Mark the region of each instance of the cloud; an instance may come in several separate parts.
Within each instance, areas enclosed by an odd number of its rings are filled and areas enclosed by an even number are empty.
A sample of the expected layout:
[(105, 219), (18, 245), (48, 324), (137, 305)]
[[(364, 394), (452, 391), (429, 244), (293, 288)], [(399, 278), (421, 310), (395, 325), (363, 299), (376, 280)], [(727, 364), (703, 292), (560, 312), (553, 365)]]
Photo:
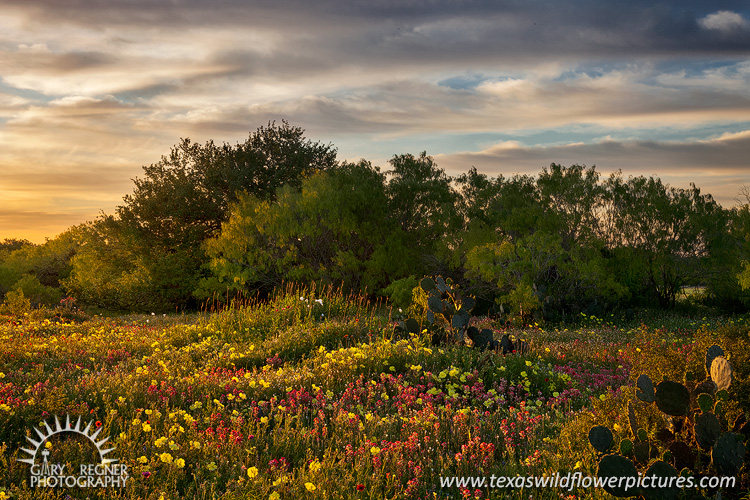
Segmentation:
[(750, 23), (742, 16), (735, 12), (725, 10), (721, 10), (703, 17), (699, 20), (699, 24), (704, 28), (708, 30), (714, 30), (724, 32), (730, 32), (747, 29), (750, 25)]

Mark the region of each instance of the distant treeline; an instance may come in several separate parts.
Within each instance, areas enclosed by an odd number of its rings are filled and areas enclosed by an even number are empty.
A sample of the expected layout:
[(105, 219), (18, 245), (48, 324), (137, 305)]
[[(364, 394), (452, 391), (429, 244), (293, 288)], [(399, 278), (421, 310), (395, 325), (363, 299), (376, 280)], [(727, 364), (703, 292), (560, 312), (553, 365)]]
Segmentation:
[(110, 310), (155, 311), (196, 308), (206, 299), (244, 292), (265, 292), (285, 281), (334, 283), (352, 291), (362, 290), (404, 301), (421, 276), (438, 274), (450, 278), (485, 304), (509, 314), (559, 319), (564, 314), (600, 312), (616, 307), (645, 306), (673, 307), (684, 286), (700, 287), (703, 302), (738, 312), (750, 305), (750, 271), (745, 268), (750, 254), (750, 210), (747, 204), (725, 209), (693, 185), (683, 190), (663, 184), (659, 178), (611, 176), (603, 181), (594, 167), (550, 165), (535, 176), (489, 177), (472, 168), (459, 177), (449, 177), (427, 153), (395, 155), (385, 173), (365, 160), (354, 163), (337, 161), (335, 147), (306, 139), (303, 130), (284, 122), (259, 128), (242, 144), (197, 144), (185, 139), (143, 173), (115, 213), (75, 227), (40, 246), (12, 239), (0, 244), (0, 294), (21, 293), (34, 302), (51, 304), (71, 295), (80, 303)]

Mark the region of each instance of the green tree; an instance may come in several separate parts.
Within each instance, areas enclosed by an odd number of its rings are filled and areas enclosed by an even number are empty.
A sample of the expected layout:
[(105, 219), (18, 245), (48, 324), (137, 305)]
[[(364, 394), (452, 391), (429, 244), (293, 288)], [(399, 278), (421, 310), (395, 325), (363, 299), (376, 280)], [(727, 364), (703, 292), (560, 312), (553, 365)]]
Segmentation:
[(608, 245), (616, 260), (616, 271), (627, 269), (632, 281), (630, 285), (634, 296), (646, 294), (662, 307), (674, 307), (678, 294), (684, 285), (699, 283), (702, 278), (701, 264), (708, 255), (712, 231), (720, 224), (721, 207), (708, 195), (703, 195), (693, 183), (690, 189), (679, 189), (663, 184), (659, 178), (631, 177), (625, 182), (620, 174), (613, 174), (606, 183), (607, 195), (606, 225), (610, 228), (608, 235)]
[(569, 251), (573, 246), (583, 244), (602, 245), (597, 239), (600, 233), (599, 220), (604, 204), (604, 188), (599, 182), (599, 174), (594, 167), (586, 167), (577, 164), (567, 167), (552, 163), (549, 168), (543, 169), (536, 181), (536, 185), (540, 202), (544, 209), (544, 216), (540, 221), (541, 228), (561, 235), (561, 245)]
[(474, 288), (482, 288), (481, 282), (492, 287), (500, 303), (505, 303), (517, 314), (527, 314), (541, 309), (547, 316), (566, 309), (580, 310), (592, 303), (612, 302), (618, 299), (623, 291), (608, 274), (605, 260), (601, 252), (604, 243), (599, 237), (599, 215), (602, 209), (604, 192), (594, 167), (575, 165), (568, 167), (552, 164), (536, 177), (518, 175), (508, 178), (489, 179), (473, 170), (458, 179), (465, 216), (469, 221), (464, 239), (466, 275), (474, 284)]
[(27, 242), (23, 244), (14, 243), (10, 247), (15, 249), (7, 253), (0, 264), (0, 293), (21, 289), (32, 302), (49, 305), (59, 301), (62, 296), (61, 283), (69, 274), (72, 268), (71, 260), (77, 251), (81, 243), (81, 234), (79, 226), (74, 226), (52, 239), (48, 239), (44, 244), (34, 245)]
[(236, 201), (241, 193), (248, 192), (262, 200), (272, 201), (278, 188), (285, 185), (298, 190), (304, 177), (336, 166), (336, 151), (333, 147), (305, 139), (303, 130), (284, 121), (280, 126), (275, 123), (259, 128), (242, 144), (219, 146), (210, 141), (202, 145), (184, 139), (158, 162), (144, 168), (144, 177), (135, 179), (133, 193), (126, 196), (114, 217), (106, 216), (88, 228), (87, 236), (90, 245), (75, 262), (75, 274), (67, 285), (78, 297), (104, 307), (122, 309), (167, 310), (189, 306), (195, 301), (193, 294), (208, 275), (206, 268), (208, 261), (202, 243), (216, 236), (229, 215), (229, 206)]
[(253, 286), (272, 287), (284, 280), (343, 283), (348, 289), (376, 288), (409, 274), (409, 261), (414, 258), (395, 224), (389, 223), (383, 174), (366, 162), (345, 163), (338, 168), (310, 176), (302, 181), (301, 192), (288, 185), (278, 190), (274, 201), (264, 200), (249, 194), (241, 196), (219, 236), (208, 241), (206, 246), (214, 273), (220, 281), (234, 288)]
[(456, 247), (458, 240), (458, 232), (462, 225), (460, 216), (455, 209), (458, 197), (451, 185), (452, 180), (444, 171), (438, 167), (433, 158), (422, 152), (418, 157), (411, 154), (396, 155), (389, 161), (392, 168), (388, 173), (390, 178), (387, 184), (386, 191), (389, 200), (388, 212), (422, 255), (422, 262), (417, 273), (442, 274), (449, 265), (452, 253)]
[(133, 250), (134, 246), (126, 240), (127, 234), (122, 221), (111, 215), (103, 215), (96, 220), (85, 225), (82, 230), (84, 243), (72, 260), (72, 269), (68, 278), (63, 282), (63, 286), (68, 293), (86, 304), (113, 310), (125, 310), (154, 311), (154, 305), (150, 287), (151, 281), (149, 272), (142, 260), (143, 256), (136, 255)]

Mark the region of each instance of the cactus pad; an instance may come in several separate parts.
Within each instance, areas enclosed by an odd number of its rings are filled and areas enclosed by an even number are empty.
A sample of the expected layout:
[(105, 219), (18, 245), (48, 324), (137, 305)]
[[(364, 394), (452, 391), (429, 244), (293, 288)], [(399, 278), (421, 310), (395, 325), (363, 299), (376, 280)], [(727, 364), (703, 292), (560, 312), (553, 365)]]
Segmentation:
[(727, 390), (731, 384), (732, 378), (732, 369), (730, 364), (723, 356), (719, 356), (713, 359), (710, 370), (711, 378), (716, 384), (719, 390)]
[(712, 396), (705, 393), (703, 393), (698, 396), (697, 401), (700, 408), (703, 413), (710, 412), (714, 405), (714, 400)]
[(469, 338), (473, 341), (475, 346), (482, 350), (494, 348), (493, 331), (485, 328), (480, 331), (474, 327), (469, 328)]
[(436, 289), (436, 287), (435, 282), (431, 279), (433, 278), (425, 277), (420, 281), (420, 285), (422, 289), (426, 292), (429, 292)]
[[(638, 472), (634, 464), (628, 459), (620, 455), (611, 454), (605, 456), (600, 460), (597, 472), (597, 476), (601, 478), (606, 478), (615, 477), (619, 478), (624, 477), (632, 478), (632, 482), (635, 483), (638, 477)], [(628, 497), (633, 496), (636, 491), (633, 487), (626, 489), (624, 484), (611, 487), (607, 483), (603, 488), (611, 494), (617, 497)]]
[(694, 427), (696, 440), (699, 445), (704, 448), (711, 448), (716, 442), (721, 433), (721, 425), (717, 417), (712, 413), (708, 412), (704, 412), (696, 418)]
[(706, 358), (706, 373), (710, 375), (711, 367), (712, 363), (715, 358), (720, 356), (725, 357), (725, 354), (723, 350), (720, 346), (714, 344), (707, 349)]
[(743, 464), (746, 450), (742, 440), (743, 436), (739, 434), (729, 432), (723, 434), (719, 437), (714, 445), (711, 453), (712, 461), (714, 465), (720, 473), (730, 476), (735, 476)]
[(660, 411), (669, 415), (676, 416), (682, 416), (688, 413), (690, 405), (690, 393), (686, 387), (680, 383), (669, 381), (663, 381), (657, 385), (655, 397), (656, 404)]
[(623, 439), (620, 443), (620, 453), (623, 455), (629, 455), (633, 450), (633, 446), (634, 448), (633, 442), (629, 439)]
[(643, 374), (638, 377), (636, 384), (637, 388), (636, 396), (642, 401), (649, 403), (653, 403), (655, 400), (655, 392), (654, 388), (653, 383), (648, 375)]
[(636, 433), (636, 435), (639, 441), (644, 442), (648, 440), (648, 438), (647, 431), (643, 428), (639, 428)]
[(635, 410), (633, 404), (629, 400), (628, 405), (628, 418), (631, 430), (634, 436), (637, 436), (637, 432), (638, 426)]
[(439, 293), (431, 293), (428, 298), (427, 302), (429, 310), (435, 314), (443, 314), (443, 304)]
[[(645, 497), (649, 499), (672, 499), (677, 497), (681, 490), (675, 486), (669, 487), (661, 487), (662, 484), (669, 484), (669, 478), (675, 478), (679, 475), (677, 470), (671, 465), (663, 461), (655, 461), (647, 470), (643, 476), (651, 478), (652, 484), (648, 484), (649, 487), (642, 490)], [(659, 479), (666, 478), (663, 480)]]
[(589, 440), (592, 446), (599, 452), (603, 453), (609, 449), (613, 440), (613, 433), (605, 426), (599, 425), (591, 428), (588, 435)]

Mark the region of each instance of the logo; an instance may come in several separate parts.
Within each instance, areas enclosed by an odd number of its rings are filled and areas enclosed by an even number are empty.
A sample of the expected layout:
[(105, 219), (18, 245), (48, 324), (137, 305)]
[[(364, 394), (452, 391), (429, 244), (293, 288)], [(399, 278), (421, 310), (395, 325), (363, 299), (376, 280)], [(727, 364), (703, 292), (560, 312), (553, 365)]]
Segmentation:
[[(31, 456), (27, 458), (17, 458), (18, 462), (31, 464), (31, 487), (79, 487), (83, 488), (100, 487), (124, 487), (128, 477), (127, 466), (123, 464), (118, 464), (118, 459), (104, 457), (116, 448), (103, 448), (109, 437), (97, 441), (101, 426), (92, 431), (93, 420), (85, 428), (81, 430), (81, 416), (73, 427), (68, 414), (65, 426), (61, 425), (59, 418), (55, 416), (54, 428), (44, 420), (43, 430), (34, 426), (39, 441), (27, 435), (27, 439), (34, 447), (20, 449)], [(61, 439), (60, 435), (64, 433), (72, 433), (82, 436), (94, 446), (99, 459), (98, 463), (79, 463), (79, 469), (68, 468), (69, 464), (54, 463), (50, 456), (53, 439)], [(38, 455), (42, 455), (42, 462), (38, 463)]]

